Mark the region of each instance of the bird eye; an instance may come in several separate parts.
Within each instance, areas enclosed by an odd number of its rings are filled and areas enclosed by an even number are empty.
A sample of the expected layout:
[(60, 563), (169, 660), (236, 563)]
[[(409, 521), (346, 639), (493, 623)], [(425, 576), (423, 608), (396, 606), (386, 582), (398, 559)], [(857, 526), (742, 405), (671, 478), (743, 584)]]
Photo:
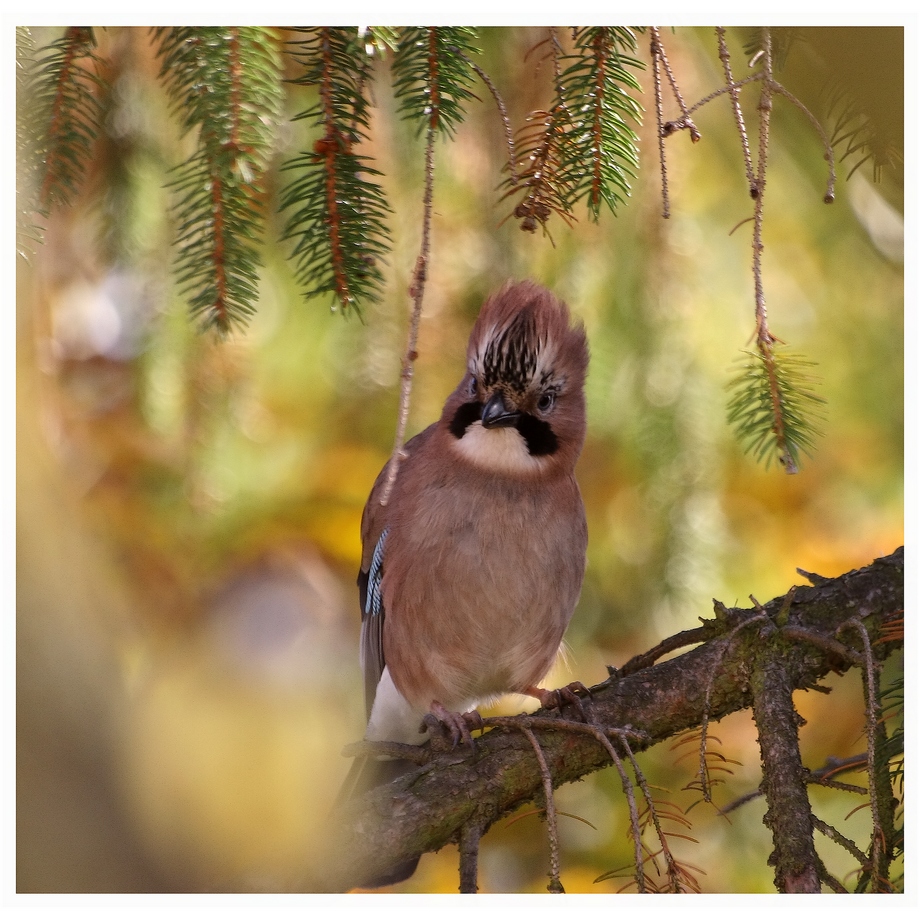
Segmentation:
[(537, 408), (542, 412), (548, 412), (553, 407), (555, 400), (555, 394), (551, 391), (547, 391), (541, 395), (537, 403)]

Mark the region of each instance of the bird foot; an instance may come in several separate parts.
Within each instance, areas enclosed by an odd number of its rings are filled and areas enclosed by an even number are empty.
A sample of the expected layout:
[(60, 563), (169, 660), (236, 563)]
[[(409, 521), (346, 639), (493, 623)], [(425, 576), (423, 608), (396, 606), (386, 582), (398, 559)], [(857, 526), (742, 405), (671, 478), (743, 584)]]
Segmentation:
[(475, 745), (470, 731), (482, 729), (485, 725), (478, 711), (474, 710), (464, 713), (451, 712), (436, 700), (431, 703), (431, 711), (423, 718), (422, 731), (427, 730), (432, 740), (432, 747), (436, 746), (438, 737), (446, 740), (445, 736), (449, 735), (450, 744), (449, 749), (454, 749), (461, 742), (467, 743), (471, 749)]
[(584, 722), (590, 722), (581, 699), (577, 694), (582, 694), (588, 697), (592, 696), (590, 690), (578, 681), (570, 683), (564, 687), (552, 690), (535, 687), (527, 688), (526, 693), (538, 699), (542, 708), (560, 710), (564, 704), (571, 704)]

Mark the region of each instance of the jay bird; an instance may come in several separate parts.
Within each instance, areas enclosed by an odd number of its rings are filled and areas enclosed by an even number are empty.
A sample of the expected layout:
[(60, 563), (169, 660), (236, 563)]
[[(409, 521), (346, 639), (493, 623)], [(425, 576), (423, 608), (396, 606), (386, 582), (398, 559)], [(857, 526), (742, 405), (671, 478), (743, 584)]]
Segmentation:
[[(364, 740), (421, 744), (422, 721), (430, 711), (455, 731), (465, 728), (463, 712), (510, 693), (534, 696), (544, 705), (559, 705), (559, 692), (538, 687), (555, 661), (581, 590), (586, 561), (587, 529), (583, 504), (574, 473), (586, 432), (584, 385), (589, 350), (582, 325), (571, 326), (568, 307), (534, 282), (508, 283), (485, 301), (468, 341), (466, 373), (446, 402), (439, 420), (408, 441), (387, 505), (380, 504), (388, 466), (378, 476), (364, 510), (361, 527), (363, 554), (358, 580), (362, 614), (360, 649), (368, 722)], [(358, 758), (342, 789), (353, 794), (391, 780), (411, 767), (409, 761)], [(378, 888), (410, 877), (418, 860), (413, 859), (365, 885)]]

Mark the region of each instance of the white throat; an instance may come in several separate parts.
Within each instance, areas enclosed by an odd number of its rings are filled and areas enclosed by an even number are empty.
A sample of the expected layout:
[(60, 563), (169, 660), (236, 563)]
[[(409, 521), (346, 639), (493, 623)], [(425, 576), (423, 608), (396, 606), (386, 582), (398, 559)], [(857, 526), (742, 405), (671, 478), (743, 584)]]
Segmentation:
[(452, 439), (453, 446), (467, 461), (484, 470), (508, 473), (531, 473), (541, 470), (544, 464), (543, 460), (530, 454), (526, 442), (517, 429), (504, 427), (487, 429), (477, 420), (470, 424), (460, 439)]

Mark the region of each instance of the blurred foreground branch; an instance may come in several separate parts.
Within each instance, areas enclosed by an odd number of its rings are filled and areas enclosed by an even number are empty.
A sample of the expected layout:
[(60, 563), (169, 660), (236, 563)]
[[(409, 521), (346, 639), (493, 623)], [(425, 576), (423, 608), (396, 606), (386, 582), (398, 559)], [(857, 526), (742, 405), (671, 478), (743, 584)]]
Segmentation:
[[(634, 753), (753, 705), (765, 672), (790, 690), (812, 688), (831, 671), (839, 673), (865, 663), (863, 643), (854, 632), (853, 623), (874, 645), (876, 660), (885, 657), (902, 642), (883, 641), (892, 624), (903, 618), (903, 552), (902, 548), (866, 567), (832, 579), (810, 576), (814, 586), (793, 588), (787, 595), (750, 609), (728, 608), (716, 601), (715, 618), (635, 659), (593, 689), (585, 707), (588, 720), (603, 731), (629, 729), (629, 746)], [(344, 803), (330, 817), (328, 833), (322, 836), (321, 853), (312, 856), (303, 880), (304, 891), (347, 891), (390, 865), (458, 841), (465, 825), (486, 829), (530, 800), (542, 803), (544, 791), (540, 768), (528, 735), (538, 739), (554, 788), (611, 765), (609, 746), (599, 743), (597, 732), (570, 730), (578, 717), (568, 704), (562, 714), (543, 711), (510, 719), (492, 720), (496, 726), (478, 738), (472, 754), (463, 746), (443, 753), (430, 752), (428, 761), (391, 784), (372, 790), (360, 799)], [(784, 840), (775, 826), (773, 864), (795, 850), (795, 841)], [(778, 764), (769, 762), (768, 726), (758, 723), (766, 776)], [(655, 665), (655, 659), (682, 646), (698, 643), (697, 648)], [(773, 800), (770, 809), (782, 809), (782, 801)], [(614, 746), (619, 747), (616, 731), (610, 733)], [(799, 756), (794, 737), (789, 746)]]

